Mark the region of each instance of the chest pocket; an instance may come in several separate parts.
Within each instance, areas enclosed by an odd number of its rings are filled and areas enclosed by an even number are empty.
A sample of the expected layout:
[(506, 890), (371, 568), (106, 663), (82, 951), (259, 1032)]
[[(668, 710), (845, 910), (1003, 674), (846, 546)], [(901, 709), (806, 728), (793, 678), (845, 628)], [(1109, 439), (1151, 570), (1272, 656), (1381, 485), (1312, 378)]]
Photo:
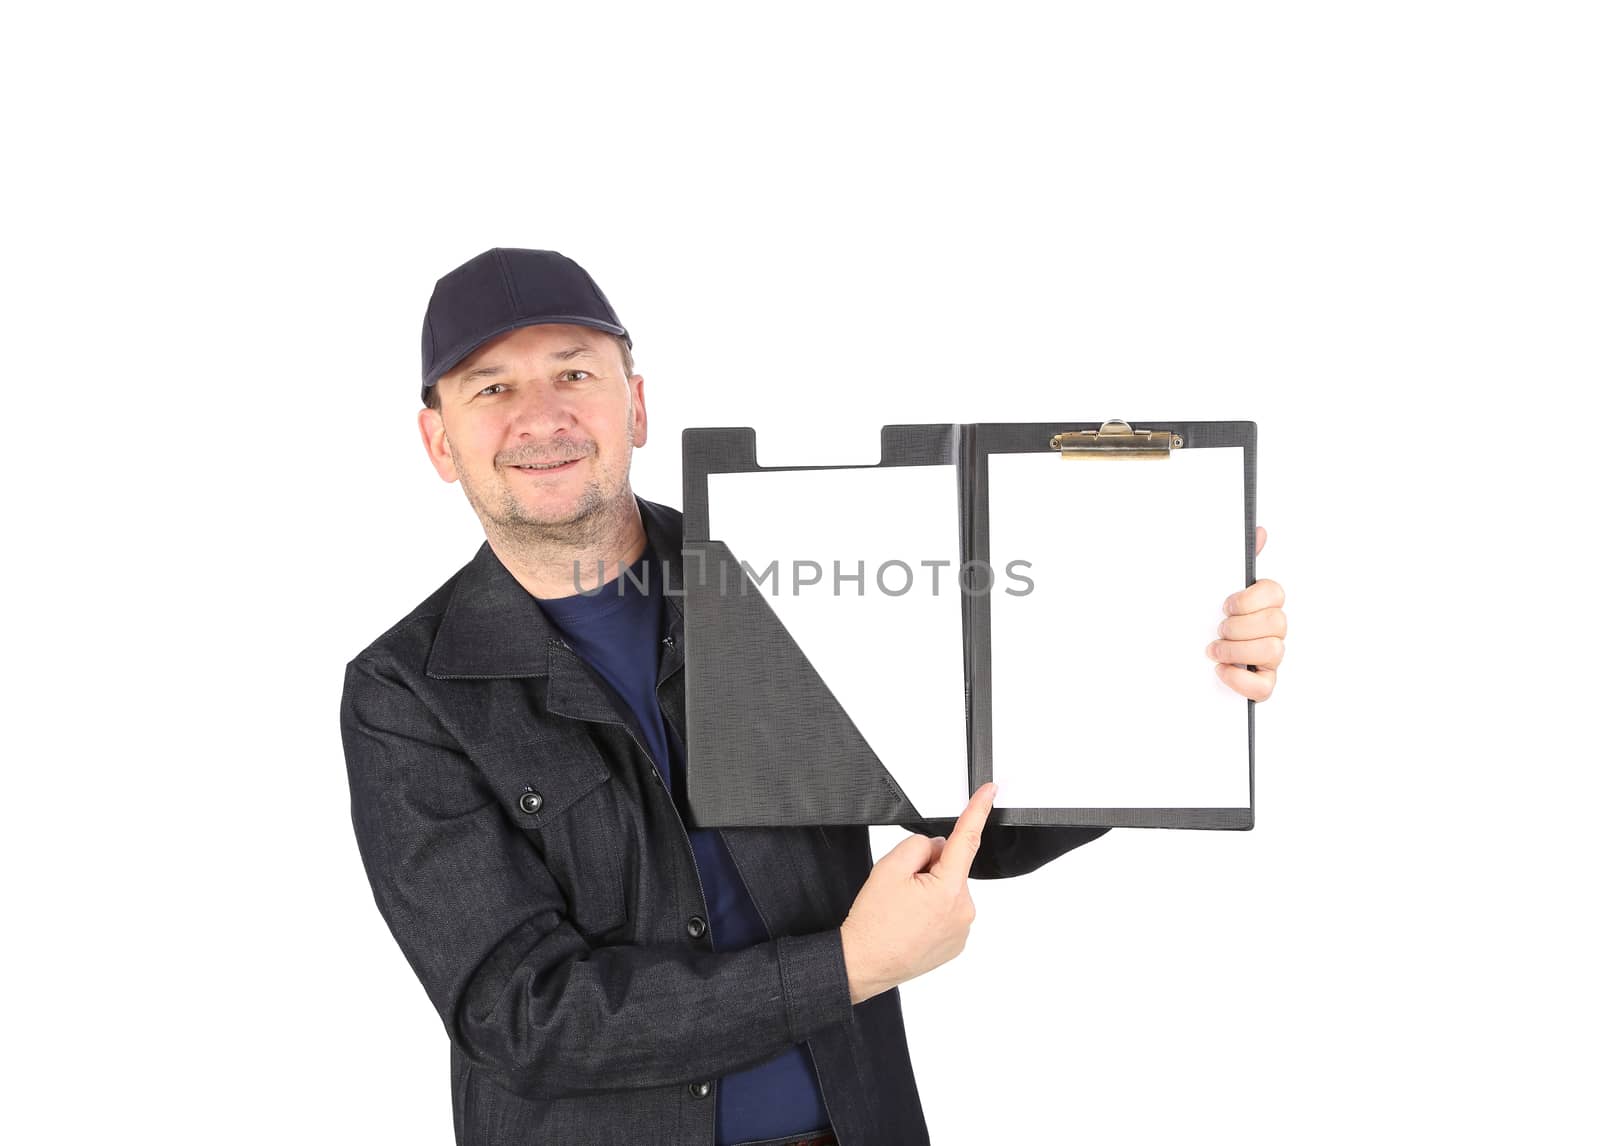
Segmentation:
[(609, 768), (591, 741), (574, 737), (554, 743), (544, 740), (494, 746), (475, 754), (512, 822), (521, 827), (567, 898), (567, 916), (587, 939), (616, 930), (625, 921), (626, 909), (623, 883), (621, 825)]

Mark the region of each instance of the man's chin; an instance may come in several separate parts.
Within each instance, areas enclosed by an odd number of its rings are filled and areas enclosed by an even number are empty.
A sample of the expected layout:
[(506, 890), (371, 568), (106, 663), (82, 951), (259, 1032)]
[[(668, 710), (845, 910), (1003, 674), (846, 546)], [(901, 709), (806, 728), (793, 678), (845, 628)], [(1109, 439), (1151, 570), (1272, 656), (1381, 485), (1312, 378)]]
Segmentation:
[(591, 517), (602, 508), (603, 502), (597, 489), (590, 488), (559, 497), (531, 498), (524, 494), (513, 499), (514, 510), (510, 518), (502, 523), (513, 528), (520, 526), (538, 528), (560, 527), (577, 524)]

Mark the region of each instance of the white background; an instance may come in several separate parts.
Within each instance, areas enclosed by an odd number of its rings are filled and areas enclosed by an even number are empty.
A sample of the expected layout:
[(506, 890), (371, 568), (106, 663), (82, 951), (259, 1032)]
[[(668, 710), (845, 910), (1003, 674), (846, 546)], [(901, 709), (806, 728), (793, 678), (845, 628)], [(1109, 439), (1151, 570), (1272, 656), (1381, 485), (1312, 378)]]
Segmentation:
[(809, 6), (440, 8), (31, 6), (7, 15), (4, 86), (7, 493), (6, 1140), (447, 1143), (451, 1118), (444, 1030), (374, 908), (353, 840), (336, 714), (344, 663), (470, 558), (482, 534), (459, 489), (437, 481), (414, 429), (420, 319), (435, 277), (489, 245), (555, 247), (592, 271), (634, 333), (652, 424), (633, 476), (642, 496), (680, 505), (679, 433), (689, 425), (755, 425), (765, 462), (873, 457), (885, 421), (1251, 419), (1260, 423), (1259, 518), (1271, 535), (1257, 572), (1286, 586), (1291, 630), (1277, 694), (1258, 708), (1258, 828), (1248, 833), (1120, 830), (1028, 878), (973, 885), (980, 913), (963, 955), (903, 989), (918, 1080), (935, 1142), (1593, 1141), (1595, 800), (1593, 551), (1598, 289), (1596, 23), (1582, 4), (1341, 4)]

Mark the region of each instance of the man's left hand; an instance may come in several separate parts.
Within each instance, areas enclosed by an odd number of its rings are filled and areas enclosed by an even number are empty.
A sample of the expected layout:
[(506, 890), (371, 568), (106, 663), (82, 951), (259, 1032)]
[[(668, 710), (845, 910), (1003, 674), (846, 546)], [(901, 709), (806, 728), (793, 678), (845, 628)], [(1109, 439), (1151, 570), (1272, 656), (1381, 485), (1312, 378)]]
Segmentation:
[[(1223, 681), (1236, 692), (1256, 701), (1266, 700), (1275, 688), (1276, 671), (1284, 655), (1287, 624), (1283, 607), (1285, 595), (1280, 583), (1269, 579), (1260, 579), (1226, 599), (1223, 608), (1227, 615), (1218, 628), (1219, 639), (1207, 647), (1207, 655), (1218, 662), (1216, 670)], [(1256, 554), (1260, 554), (1266, 542), (1266, 529), (1258, 526), (1256, 532)], [(1256, 671), (1250, 671), (1245, 665), (1256, 665)]]

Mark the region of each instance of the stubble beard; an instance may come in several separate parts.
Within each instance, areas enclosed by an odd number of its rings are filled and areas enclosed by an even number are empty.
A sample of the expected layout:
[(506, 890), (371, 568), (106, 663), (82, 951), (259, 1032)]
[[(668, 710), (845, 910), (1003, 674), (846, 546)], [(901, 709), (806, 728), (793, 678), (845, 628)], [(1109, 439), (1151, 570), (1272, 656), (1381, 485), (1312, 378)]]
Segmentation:
[(549, 514), (530, 513), (510, 483), (518, 479), (508, 474), (498, 477), (499, 489), (487, 497), (461, 467), (457, 473), (465, 494), (489, 536), (497, 545), (514, 552), (535, 554), (552, 546), (566, 547), (581, 546), (594, 541), (612, 526), (612, 515), (605, 511), (625, 501), (632, 508), (632, 495), (627, 476), (630, 467), (634, 433), (633, 407), (630, 401), (625, 452), (622, 459), (623, 477), (619, 490), (608, 497), (598, 478), (587, 480), (575, 506)]

